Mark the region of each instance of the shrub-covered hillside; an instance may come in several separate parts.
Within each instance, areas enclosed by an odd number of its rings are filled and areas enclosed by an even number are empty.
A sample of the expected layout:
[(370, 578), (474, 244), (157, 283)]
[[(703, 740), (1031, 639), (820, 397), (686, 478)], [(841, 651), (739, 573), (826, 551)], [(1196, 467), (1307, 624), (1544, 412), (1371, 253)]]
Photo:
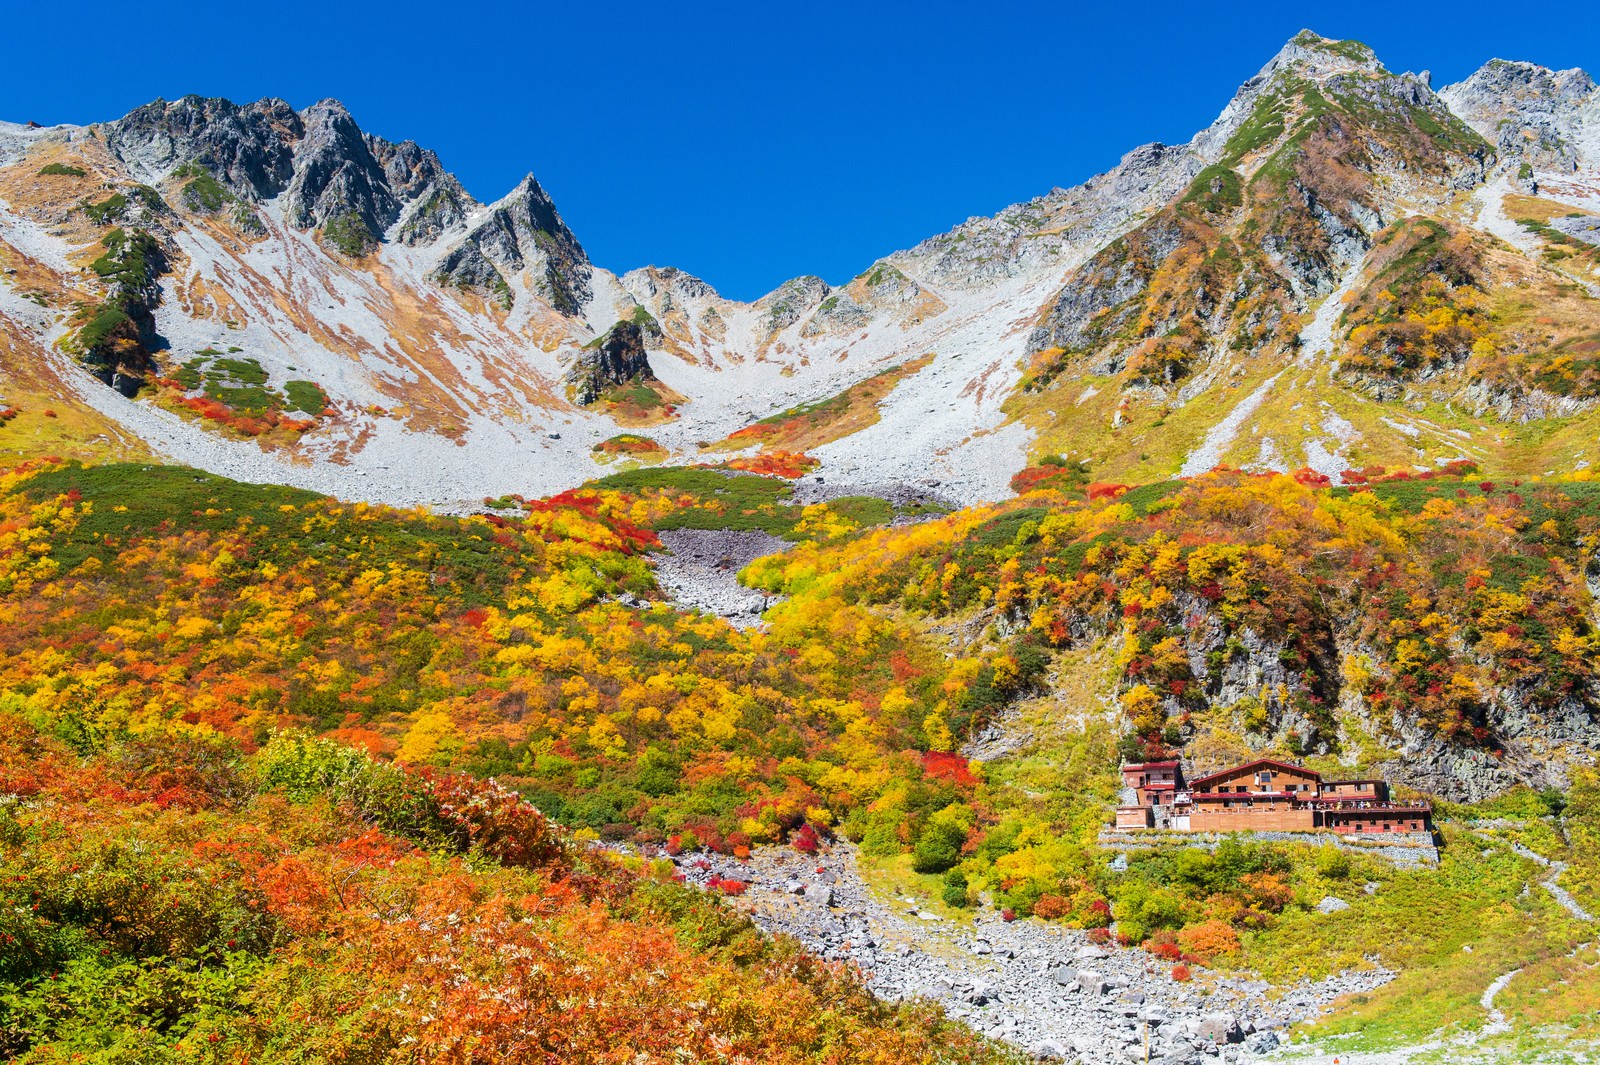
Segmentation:
[[(723, 500), (670, 489), (600, 489), (570, 493), (498, 515), (462, 519), (344, 504), (289, 489), (243, 485), (175, 467), (42, 465), (7, 474), (0, 488), (0, 707), (70, 739), (165, 732), (229, 735), (250, 749), (279, 727), (306, 728), (400, 761), (499, 776), (563, 824), (593, 834), (666, 842), (681, 836), (726, 849), (779, 840), (808, 820), (822, 832), (897, 778), (922, 786), (928, 707), (960, 700), (967, 686), (923, 636), (865, 611), (837, 613), (801, 633), (749, 634), (658, 602), (643, 552), (657, 542), (645, 524), (697, 514), (724, 521)], [(858, 526), (844, 508), (783, 509), (792, 536), (846, 536)], [(940, 780), (932, 790), (948, 802), (955, 786)]]
[(879, 1005), (849, 972), (814, 961), (789, 942), (772, 940), (707, 896), (674, 885), (656, 867), (615, 861), (565, 843), (556, 829), (510, 790), (457, 775), (404, 771), (327, 740), (279, 736), (251, 756), (229, 741), (192, 735), (65, 744), (6, 712), (0, 715), (0, 1058), (28, 1062), (522, 1062), (736, 1060), (779, 1062), (983, 1062), (998, 1055), (928, 1011)]
[[(1564, 880), (1586, 905), (1595, 903), (1593, 776), (1576, 770), (1568, 797), (1551, 786), (1593, 748), (1595, 665), (1591, 580), (1600, 498), (1587, 481), (1492, 485), (1461, 469), (1419, 480), (1366, 471), (1355, 489), (1332, 489), (1309, 476), (1223, 474), (1132, 488), (1094, 483), (1066, 464), (1029, 471), (1019, 500), (886, 527), (896, 508), (868, 499), (797, 508), (771, 480), (705, 471), (638, 471), (544, 501), (494, 500), (491, 516), (457, 518), (363, 506), (166, 467), (40, 464), (6, 473), (0, 496), (0, 712), (25, 741), (0, 761), (33, 812), (56, 784), (33, 776), (32, 761), (103, 774), (132, 763), (161, 787), (119, 783), (83, 823), (167, 823), (173, 802), (220, 772), (223, 792), (190, 811), (220, 837), (286, 829), (274, 818), (324, 801), (303, 838), (323, 848), (351, 818), (436, 854), (494, 850), (450, 817), (436, 791), (460, 772), (499, 780), (491, 807), (527, 799), (580, 840), (602, 837), (739, 854), (758, 844), (846, 836), (894, 879), (932, 892), (954, 911), (984, 904), (1115, 936), (1159, 956), (1294, 978), (1379, 961), (1408, 970), (1422, 999), (1467, 1019), (1495, 964), (1553, 965), (1579, 935), (1544, 893), (1523, 891), (1542, 872), (1507, 848), (1512, 841), (1572, 865)], [(1301, 758), (1328, 772), (1382, 772), (1423, 792), (1510, 805), (1441, 810), (1447, 845), (1441, 870), (1399, 874), (1377, 859), (1280, 844), (1154, 853), (1117, 867), (1096, 840), (1115, 798), (1118, 757), (1180, 752), (1203, 767), (1258, 752)], [(750, 566), (745, 579), (786, 596), (756, 632), (660, 603), (646, 560), (658, 528), (769, 528), (796, 546)], [(1478, 811), (1509, 821), (1511, 838), (1493, 841), (1471, 823)], [(1499, 915), (1479, 928), (1438, 917), (1441, 897), (1462, 913)], [(1329, 894), (1352, 903), (1346, 918), (1317, 910)], [(565, 847), (559, 861), (606, 879)], [(978, 736), (983, 759), (958, 753)], [(321, 734), (333, 747), (283, 736)]]
[(1177, 751), (1211, 764), (1263, 750), (1283, 756), (1320, 755), (1391, 768), (1396, 779), (1451, 798), (1484, 798), (1519, 780), (1538, 785), (1561, 783), (1562, 745), (1579, 752), (1600, 746), (1599, 660), (1592, 595), (1600, 536), (1600, 488), (1590, 482), (1491, 483), (1464, 469), (1422, 479), (1351, 472), (1360, 484), (1336, 490), (1308, 470), (1297, 476), (1227, 473), (1139, 487), (1081, 483), (1071, 467), (1043, 467), (1030, 495), (996, 512), (972, 512), (907, 531), (887, 530), (842, 547), (814, 545), (755, 564), (749, 576), (763, 587), (797, 594), (797, 605), (830, 594), (855, 603), (890, 604), (937, 625), (968, 617), (1001, 653), (989, 675), (1017, 687), (1040, 684), (1052, 655), (1111, 640), (1116, 675), (1112, 686), (1129, 726), (1123, 755), (1153, 757)]

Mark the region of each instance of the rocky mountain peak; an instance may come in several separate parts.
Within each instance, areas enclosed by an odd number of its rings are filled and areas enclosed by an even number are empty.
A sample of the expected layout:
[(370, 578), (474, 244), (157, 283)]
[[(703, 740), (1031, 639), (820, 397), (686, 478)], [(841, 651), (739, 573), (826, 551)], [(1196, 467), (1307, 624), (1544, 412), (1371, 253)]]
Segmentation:
[(1586, 161), (1600, 160), (1600, 92), (1591, 76), (1581, 69), (1557, 71), (1531, 63), (1493, 59), (1463, 81), (1441, 89), (1439, 95), (1459, 117), (1494, 145), (1503, 158), (1521, 160), (1536, 168), (1571, 171)]
[(391, 238), (402, 244), (413, 246), (435, 242), (451, 230), (462, 226), (470, 212), (479, 206), (454, 176), (445, 170), (437, 155), (409, 140), (394, 144), (369, 135), (368, 145), (374, 157), (383, 168), (388, 185), (402, 203), (402, 221)]
[(1257, 78), (1268, 77), (1281, 70), (1293, 69), (1305, 76), (1315, 77), (1360, 70), (1378, 74), (1388, 73), (1371, 47), (1359, 41), (1328, 38), (1305, 28), (1289, 40), (1258, 74)]
[(337, 226), (348, 234), (352, 244), (373, 245), (398, 217), (400, 203), (389, 183), (384, 167), (375, 159), (366, 138), (344, 106), (336, 100), (322, 100), (301, 113), (305, 134), (296, 146), (294, 174), (286, 190), (286, 213), (290, 223), (302, 228)]
[(717, 298), (717, 293), (711, 285), (700, 278), (676, 267), (658, 267), (654, 265), (629, 271), (620, 278), (622, 285), (636, 300), (647, 301), (657, 297), (665, 297), (669, 302)]
[[(1326, 38), (1310, 30), (1303, 30), (1292, 38), (1252, 77), (1243, 83), (1215, 122), (1191, 141), (1190, 146), (1211, 163), (1223, 154), (1227, 143), (1255, 117), (1259, 109), (1277, 97), (1298, 94), (1310, 83), (1319, 85), (1331, 79), (1352, 76), (1366, 78), (1390, 74), (1370, 47), (1358, 41)], [(1421, 80), (1411, 75), (1407, 79), (1426, 89)]]
[(552, 200), (530, 172), (509, 195), (491, 205), (470, 231), (444, 254), (433, 275), (442, 282), (486, 292), (507, 307), (515, 301), (509, 278), (526, 270), (529, 286), (563, 315), (577, 316), (590, 298), (591, 264), (577, 239), (559, 215)]
[(185, 163), (195, 162), (205, 167), (234, 194), (250, 200), (264, 200), (278, 195), (293, 177), (295, 145), (305, 133), (301, 116), (282, 99), (266, 98), (241, 107), (225, 99), (189, 95), (171, 103), (159, 98), (102, 127), (107, 147), (141, 180), (154, 183)]
[(766, 312), (762, 320), (764, 333), (768, 338), (799, 321), (824, 300), (832, 290), (824, 280), (813, 275), (806, 275), (789, 280), (759, 302), (766, 303)]

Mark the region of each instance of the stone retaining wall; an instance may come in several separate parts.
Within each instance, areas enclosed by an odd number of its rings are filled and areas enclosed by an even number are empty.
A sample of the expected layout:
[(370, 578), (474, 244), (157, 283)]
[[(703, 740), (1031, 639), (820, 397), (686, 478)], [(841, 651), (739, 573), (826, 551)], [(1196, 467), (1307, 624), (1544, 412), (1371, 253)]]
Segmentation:
[(1386, 833), (1379, 836), (1342, 835), (1330, 832), (1264, 831), (1229, 833), (1146, 830), (1122, 831), (1103, 829), (1099, 835), (1100, 846), (1123, 851), (1153, 849), (1163, 846), (1186, 846), (1214, 850), (1224, 839), (1244, 837), (1257, 841), (1304, 843), (1315, 846), (1331, 843), (1353, 853), (1373, 854), (1387, 859), (1400, 868), (1434, 867), (1439, 863), (1438, 850), (1432, 834), (1427, 832)]

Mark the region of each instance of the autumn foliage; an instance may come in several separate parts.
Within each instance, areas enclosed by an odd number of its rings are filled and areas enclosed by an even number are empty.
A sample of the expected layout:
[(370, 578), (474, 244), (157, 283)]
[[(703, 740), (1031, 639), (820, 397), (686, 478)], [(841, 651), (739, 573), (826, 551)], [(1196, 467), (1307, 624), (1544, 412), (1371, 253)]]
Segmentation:
[[(182, 737), (112, 742), (87, 754), (0, 713), (0, 768), (8, 781), (0, 818), (0, 1056), (31, 1061), (94, 1059), (150, 1062), (413, 1061), (637, 1062), (732, 1058), (776, 1062), (982, 1062), (992, 1052), (925, 1009), (890, 1009), (874, 1001), (850, 973), (801, 954), (792, 942), (772, 940), (707, 896), (664, 882), (660, 870), (550, 843), (537, 812), (490, 786), (457, 778), (385, 776), (378, 764), (318, 742), (274, 740), (254, 759), (227, 742)], [(464, 838), (435, 838), (435, 822), (471, 825)], [(301, 790), (288, 778), (321, 779), (326, 790)], [(364, 787), (396, 788), (381, 802)], [(432, 798), (407, 807), (404, 796)]]
[[(7, 620), (0, 646), (0, 705), (95, 736), (170, 731), (231, 736), (249, 748), (278, 728), (301, 728), (435, 773), (442, 789), (462, 771), (496, 778), (584, 835), (662, 843), (673, 837), (721, 850), (784, 841), (809, 820), (823, 826), (873, 798), (889, 781), (922, 776), (917, 754), (929, 727), (948, 728), (927, 709), (948, 697), (938, 654), (921, 640), (867, 616), (835, 615), (826, 645), (809, 637), (753, 633), (647, 601), (658, 595), (644, 554), (659, 543), (649, 525), (687, 505), (674, 496), (585, 488), (469, 519), (345, 504), (290, 489), (244, 486), (177, 468), (80, 467), (43, 463), (9, 472), (0, 483), (0, 594)], [(504, 841), (468, 820), (462, 829), (495, 858)], [(467, 819), (506, 796), (479, 793), (460, 812)]]
[(726, 462), (726, 468), (768, 476), (790, 479), (801, 477), (817, 466), (817, 460), (806, 454), (778, 450), (761, 452), (754, 456), (733, 458)]

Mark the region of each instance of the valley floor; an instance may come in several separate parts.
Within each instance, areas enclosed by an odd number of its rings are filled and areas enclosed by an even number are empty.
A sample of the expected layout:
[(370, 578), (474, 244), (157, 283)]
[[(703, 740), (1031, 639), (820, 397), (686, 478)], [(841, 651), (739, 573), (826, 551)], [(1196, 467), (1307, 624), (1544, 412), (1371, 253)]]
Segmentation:
[(1265, 983), (1198, 970), (1187, 984), (1172, 980), (1165, 964), (1142, 950), (1094, 945), (1086, 932), (1030, 920), (1007, 922), (991, 911), (952, 911), (929, 899), (891, 893), (870, 882), (874, 869), (843, 843), (813, 857), (785, 848), (760, 848), (747, 862), (711, 855), (675, 859), (686, 880), (703, 885), (732, 878), (750, 885), (735, 901), (769, 931), (791, 934), (819, 956), (860, 966), (874, 992), (888, 999), (928, 998), (981, 1032), (1044, 1059), (1101, 1063), (1144, 1061), (1147, 1037), (1152, 1062), (1250, 1061), (1278, 1046), (1285, 1028), (1323, 1015), (1343, 996), (1374, 991), (1396, 975), (1381, 969), (1345, 973), (1276, 990)]

